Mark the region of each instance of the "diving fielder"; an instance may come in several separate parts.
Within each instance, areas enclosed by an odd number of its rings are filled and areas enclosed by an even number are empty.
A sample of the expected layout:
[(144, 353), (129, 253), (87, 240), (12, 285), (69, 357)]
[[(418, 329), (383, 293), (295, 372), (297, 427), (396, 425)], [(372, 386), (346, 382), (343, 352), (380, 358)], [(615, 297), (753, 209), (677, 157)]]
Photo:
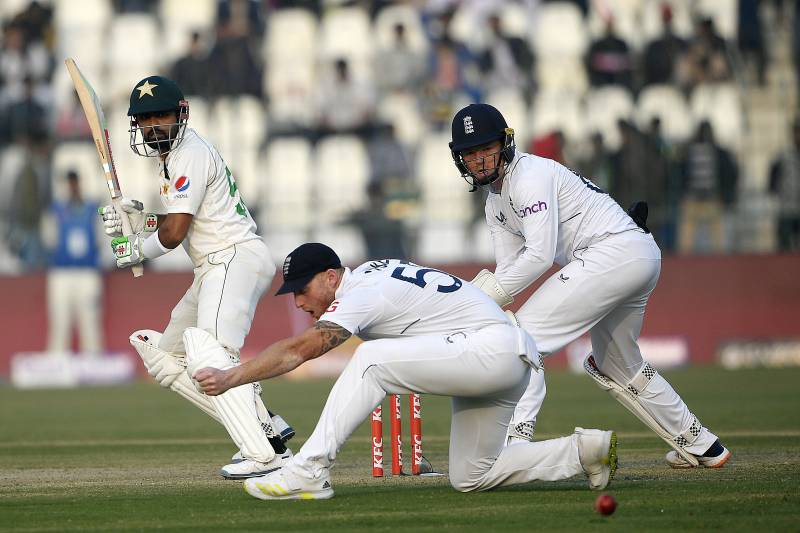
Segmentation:
[(611, 431), (577, 428), (571, 436), (505, 446), (505, 435), (515, 404), (526, 387), (529, 373), (538, 371), (540, 360), (532, 337), (519, 327), (480, 289), (448, 273), (394, 259), (367, 262), (353, 270), (343, 268), (336, 252), (321, 243), (305, 243), (290, 253), (283, 266), (284, 282), (277, 294), (293, 293), (295, 305), (319, 321), (300, 335), (273, 343), (255, 359), (229, 370), (222, 348), (206, 331), (190, 328), (184, 334), (186, 344), (196, 347), (188, 354), (191, 374), (209, 395), (225, 394), (229, 387), (280, 375), (311, 359), (322, 355), (354, 335), (364, 339), (332, 388), (316, 428), (298, 453), (283, 468), (265, 476), (245, 480), (245, 491), (261, 500), (324, 499), (334, 496), (329, 473), (340, 447), (387, 394), (427, 393), (452, 397), (449, 476), (452, 486), (460, 492), (479, 491), (536, 480), (560, 480), (585, 473), (593, 490), (606, 488), (616, 469), (616, 435)]
[[(561, 266), (515, 313), (522, 327), (532, 334), (542, 355), (552, 354), (590, 330), (593, 353), (586, 358), (585, 367), (593, 379), (673, 447), (665, 459), (675, 469), (696, 466), (719, 468), (732, 456), (715, 435), (700, 423), (669, 383), (643, 359), (637, 341), (642, 327), (645, 305), (659, 278), (661, 257), (660, 251), (641, 218), (637, 224), (611, 197), (586, 178), (552, 160), (516, 151), (513, 132), (499, 111), (488, 104), (472, 104), (458, 111), (453, 120), (451, 150), (457, 169), (473, 188), (490, 187), (485, 210), (497, 265), (494, 273), (484, 270), (473, 280), (503, 307), (556, 263)], [(544, 396), (543, 373), (533, 373), (528, 388), (516, 408), (509, 433), (509, 441), (532, 439), (535, 419)]]
[(258, 385), (240, 387), (212, 399), (197, 391), (185, 370), (187, 354), (182, 335), (188, 327), (197, 327), (209, 333), (223, 346), (231, 365), (238, 364), (239, 352), (249, 331), (257, 303), (273, 279), (275, 268), (266, 245), (256, 233), (256, 226), (240, 196), (234, 178), (219, 153), (210, 143), (187, 126), (189, 106), (180, 89), (172, 80), (159, 76), (149, 76), (137, 84), (130, 97), (130, 146), (137, 155), (154, 158), (158, 165), (160, 198), (167, 215), (144, 214), (142, 203), (135, 200), (123, 199), (123, 208), (130, 218), (134, 235), (123, 235), (120, 215), (111, 205), (100, 209), (106, 233), (113, 237), (112, 246), (119, 269), (152, 260), (183, 244), (194, 266), (194, 281), (172, 312), (170, 320), (163, 333), (150, 330), (137, 331), (129, 337), (149, 372), (162, 386), (170, 388), (223, 424), (239, 449), (232, 463), (221, 468), (222, 477), (233, 479), (263, 474), (281, 466), (291, 454), (283, 443), (295, 433), (281, 418), (268, 412), (261, 399)]

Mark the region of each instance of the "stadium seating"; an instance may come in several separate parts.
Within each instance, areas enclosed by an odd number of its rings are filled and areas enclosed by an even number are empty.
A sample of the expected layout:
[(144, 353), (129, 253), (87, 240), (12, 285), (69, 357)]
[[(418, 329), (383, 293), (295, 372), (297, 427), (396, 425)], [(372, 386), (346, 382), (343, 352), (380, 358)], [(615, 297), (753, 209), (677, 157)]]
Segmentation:
[(643, 130), (647, 130), (651, 121), (655, 116), (660, 118), (663, 136), (673, 142), (685, 142), (693, 134), (695, 125), (686, 100), (682, 93), (672, 85), (652, 85), (642, 90), (638, 97), (636, 113), (636, 121), (639, 128)]
[(325, 137), (319, 142), (315, 151), (313, 172), (315, 220), (316, 227), (326, 227), (343, 221), (350, 212), (363, 208), (366, 204), (366, 186), (369, 174), (369, 162), (363, 141), (355, 136), (343, 135)]
[(423, 52), (429, 48), (428, 40), (425, 34), (420, 15), (418, 10), (409, 5), (400, 4), (388, 6), (380, 11), (377, 15), (374, 22), (374, 42), (377, 48), (388, 48), (394, 43), (394, 26), (399, 23), (405, 26), (405, 36), (409, 46), (413, 50)]
[(372, 28), (368, 13), (359, 7), (343, 7), (326, 11), (321, 21), (318, 52), (320, 61), (329, 62), (334, 59), (343, 58), (347, 59), (355, 76), (367, 78), (371, 78), (371, 57), (374, 47), (364, 44), (372, 42)]
[(583, 100), (573, 93), (550, 90), (538, 92), (530, 112), (529, 122), (532, 128), (531, 135), (537, 137), (557, 130), (561, 131), (569, 142), (580, 142), (588, 137), (588, 132), (583, 119)]
[(613, 150), (620, 146), (620, 135), (618, 125), (618, 120), (629, 120), (633, 119), (634, 105), (632, 94), (625, 88), (617, 86), (605, 86), (590, 91), (586, 100), (586, 125), (590, 132), (596, 131), (602, 133), (606, 147)]
[(485, 102), (491, 104), (501, 111), (509, 126), (515, 130), (515, 138), (518, 145), (522, 146), (526, 146), (531, 137), (531, 133), (528, 121), (528, 109), (523, 97), (519, 91), (512, 89), (504, 89), (489, 93), (485, 98)]
[(698, 86), (692, 93), (690, 97), (690, 107), (696, 123), (706, 119), (711, 123), (714, 133), (715, 139), (721, 144), (734, 152), (738, 151), (741, 146), (743, 131), (743, 115), (742, 104), (737, 87), (732, 84), (712, 84)]
[(640, 21), (641, 17), (640, 12), (642, 5), (641, 0), (607, 0), (603, 2), (590, 2), (588, 21), (588, 28), (591, 41), (606, 35), (606, 24), (609, 19), (613, 20), (615, 34), (623, 39), (633, 50), (639, 50), (645, 45)]
[(565, 58), (576, 59), (582, 58), (586, 51), (589, 43), (584, 20), (579, 8), (571, 2), (550, 2), (541, 4), (535, 20), (535, 28), (531, 35), (531, 45), (538, 59), (552, 58), (557, 61)]
[(192, 0), (190, 4), (184, 0), (160, 0), (158, 4), (158, 15), (165, 28), (163, 35), (166, 41), (162, 50), (168, 63), (172, 63), (186, 52), (190, 34), (195, 30), (206, 34), (211, 31), (215, 22), (216, 12), (216, 0)]
[(260, 175), (259, 200), (260, 208), (259, 225), (267, 232), (281, 233), (294, 230), (303, 233), (311, 227), (313, 221), (312, 202), (312, 150), (308, 140), (301, 138), (278, 138), (269, 143), (259, 163)]
[(100, 165), (96, 149), (92, 142), (70, 142), (60, 144), (54, 149), (51, 167), (51, 174), (53, 193), (53, 199), (62, 201), (67, 199), (67, 186), (65, 178), (67, 171), (74, 170), (79, 174), (82, 193), (85, 199), (95, 201), (104, 205), (108, 203), (109, 193), (104, 174)]

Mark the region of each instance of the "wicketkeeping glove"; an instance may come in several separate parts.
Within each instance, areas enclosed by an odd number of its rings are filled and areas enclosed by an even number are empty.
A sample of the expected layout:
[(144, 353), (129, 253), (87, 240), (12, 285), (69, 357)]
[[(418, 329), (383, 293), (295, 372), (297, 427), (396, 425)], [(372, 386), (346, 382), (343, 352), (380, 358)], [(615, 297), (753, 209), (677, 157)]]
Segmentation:
[[(133, 233), (154, 232), (157, 228), (157, 215), (143, 212), (143, 205), (140, 201), (131, 199), (124, 198), (120, 201), (122, 210), (128, 215), (131, 225)], [(113, 205), (107, 205), (97, 209), (102, 218), (105, 233), (111, 237), (121, 237), (123, 234), (121, 215), (117, 212)]]
[(145, 258), (142, 252), (141, 247), (144, 240), (140, 234), (123, 236), (112, 239), (111, 246), (116, 259), (117, 268), (123, 268), (132, 266), (143, 262)]

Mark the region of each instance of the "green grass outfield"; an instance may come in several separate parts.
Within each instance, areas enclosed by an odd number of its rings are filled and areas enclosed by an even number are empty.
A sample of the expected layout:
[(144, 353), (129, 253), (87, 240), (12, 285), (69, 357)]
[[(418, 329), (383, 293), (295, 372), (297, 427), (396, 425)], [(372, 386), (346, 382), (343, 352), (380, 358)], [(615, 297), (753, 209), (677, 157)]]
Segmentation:
[[(173, 394), (151, 384), (65, 391), (21, 391), (0, 387), (0, 531), (151, 531), (155, 530), (232, 531), (418, 530), (422, 531), (637, 530), (800, 531), (800, 369), (732, 371), (706, 368), (668, 372), (667, 376), (702, 421), (718, 432), (735, 455), (722, 470), (673, 471), (662, 460), (667, 447), (586, 377), (552, 372), (548, 377), (548, 394), (536, 432), (539, 439), (569, 434), (576, 425), (618, 430), (620, 467), (609, 491), (619, 500), (614, 516), (602, 517), (591, 509), (596, 494), (588, 490), (584, 477), (553, 483), (540, 482), (478, 494), (460, 494), (451, 489), (445, 478), (371, 478), (369, 427), (365, 423), (343, 448), (332, 477), (336, 496), (330, 501), (262, 502), (245, 495), (239, 482), (223, 481), (216, 473), (234, 451), (223, 428)], [(267, 404), (293, 423), (299, 434), (292, 443), (295, 449), (312, 430), (332, 382), (293, 382), (278, 380), (265, 383)], [(450, 402), (444, 398), (423, 397), (423, 429), (425, 453), (436, 468), (446, 471)]]

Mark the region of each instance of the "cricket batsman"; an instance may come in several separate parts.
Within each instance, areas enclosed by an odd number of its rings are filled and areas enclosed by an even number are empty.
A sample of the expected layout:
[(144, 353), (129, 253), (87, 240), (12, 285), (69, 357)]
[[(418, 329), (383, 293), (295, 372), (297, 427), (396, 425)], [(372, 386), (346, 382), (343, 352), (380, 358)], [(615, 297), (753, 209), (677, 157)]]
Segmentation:
[[(474, 190), (488, 186), (485, 213), (496, 258), (495, 273), (484, 269), (473, 281), (503, 307), (556, 263), (561, 266), (515, 313), (519, 322), (534, 338), (542, 355), (554, 353), (589, 330), (593, 351), (583, 365), (592, 378), (672, 447), (665, 460), (674, 468), (701, 466), (719, 469), (732, 455), (689, 409), (677, 392), (643, 357), (637, 342), (643, 322), (645, 307), (660, 275), (661, 251), (646, 226), (646, 214), (634, 212), (629, 216), (610, 196), (586, 178), (557, 162), (515, 150), (514, 133), (498, 110), (487, 104), (470, 104), (456, 113), (452, 123), (451, 153), (457, 169)], [(532, 440), (535, 420), (544, 396), (543, 373), (533, 373), (527, 390), (518, 403), (509, 431), (509, 441)]]
[(201, 409), (224, 426), (239, 450), (231, 463), (222, 468), (221, 475), (229, 479), (240, 479), (265, 474), (282, 466), (293, 455), (284, 442), (294, 435), (294, 430), (265, 407), (257, 384), (238, 387), (212, 399), (197, 390), (186, 371), (186, 348), (182, 335), (189, 326), (199, 328), (209, 333), (223, 346), (231, 366), (239, 365), (239, 352), (250, 329), (257, 303), (271, 283), (276, 269), (267, 247), (256, 231), (256, 225), (238, 191), (234, 177), (215, 147), (188, 126), (189, 105), (177, 84), (167, 78), (153, 75), (138, 82), (130, 95), (130, 146), (137, 155), (153, 158), (158, 168), (160, 199), (166, 211), (165, 216), (143, 212), (142, 202), (125, 198), (121, 204), (133, 227), (133, 235), (122, 235), (121, 215), (110, 205), (100, 209), (106, 233), (113, 238), (111, 245), (119, 269), (159, 258), (180, 245), (184, 246), (194, 266), (194, 281), (172, 311), (170, 320), (163, 332), (144, 330), (134, 332), (130, 338), (149, 373), (162, 386), (171, 389)]

